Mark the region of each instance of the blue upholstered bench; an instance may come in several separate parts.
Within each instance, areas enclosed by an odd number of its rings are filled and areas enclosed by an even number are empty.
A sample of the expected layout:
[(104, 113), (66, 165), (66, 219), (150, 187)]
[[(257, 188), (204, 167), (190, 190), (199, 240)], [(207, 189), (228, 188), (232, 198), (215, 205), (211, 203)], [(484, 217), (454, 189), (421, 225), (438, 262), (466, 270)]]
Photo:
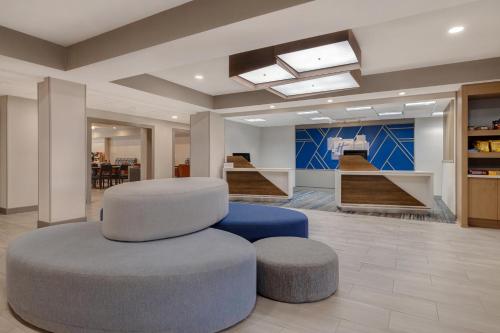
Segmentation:
[[(302, 213), (293, 210), (276, 207), (254, 204), (235, 203), (229, 202), (229, 214), (220, 222), (211, 227), (230, 232), (238, 235), (252, 242), (265, 238), (285, 236), (308, 238), (308, 217)], [(100, 215), (100, 219), (103, 220), (103, 211), (101, 208)]]
[(253, 204), (235, 203), (229, 202), (229, 214), (220, 222), (211, 227), (230, 232), (238, 235), (252, 242), (265, 238), (283, 236), (290, 236), (308, 238), (308, 217), (302, 213), (292, 210), (269, 206)]

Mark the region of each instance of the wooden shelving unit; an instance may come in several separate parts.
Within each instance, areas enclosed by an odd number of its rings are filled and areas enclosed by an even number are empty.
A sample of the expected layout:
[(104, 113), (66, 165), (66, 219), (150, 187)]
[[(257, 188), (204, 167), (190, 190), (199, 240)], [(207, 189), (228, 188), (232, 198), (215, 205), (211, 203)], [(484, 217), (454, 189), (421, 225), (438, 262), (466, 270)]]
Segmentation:
[(469, 158), (500, 158), (500, 152), (469, 152), (468, 155)]
[(495, 136), (500, 136), (500, 129), (495, 129), (497, 130), (470, 130), (468, 131), (468, 135), (469, 137), (482, 136), (486, 136), (490, 137)]
[(487, 140), (500, 139), (500, 130), (468, 130), (469, 126), (491, 126), (491, 120), (499, 119), (500, 111), (500, 82), (490, 82), (488, 83), (465, 85), (461, 87), (457, 97), (457, 154), (458, 158), (457, 173), (457, 215), (459, 223), (464, 227), (471, 226), (475, 227), (500, 228), (500, 176), (476, 176), (468, 175), (469, 168), (500, 170), (500, 152), (477, 152), (469, 151), (473, 145), (474, 141), (482, 139)]

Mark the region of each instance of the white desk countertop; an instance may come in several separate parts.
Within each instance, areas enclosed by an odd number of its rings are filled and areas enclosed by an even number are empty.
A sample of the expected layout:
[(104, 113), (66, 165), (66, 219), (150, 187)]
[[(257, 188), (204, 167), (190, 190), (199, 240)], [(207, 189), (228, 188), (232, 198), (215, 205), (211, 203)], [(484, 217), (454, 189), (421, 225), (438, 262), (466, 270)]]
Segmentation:
[(432, 172), (420, 171), (393, 171), (377, 170), (369, 171), (339, 170), (335, 170), (341, 174), (350, 175), (377, 175), (400, 176), (432, 176), (433, 174)]
[(238, 168), (232, 167), (234, 168), (224, 168), (224, 171), (256, 171), (275, 172), (285, 172), (292, 171), (295, 169), (289, 168), (245, 168)]

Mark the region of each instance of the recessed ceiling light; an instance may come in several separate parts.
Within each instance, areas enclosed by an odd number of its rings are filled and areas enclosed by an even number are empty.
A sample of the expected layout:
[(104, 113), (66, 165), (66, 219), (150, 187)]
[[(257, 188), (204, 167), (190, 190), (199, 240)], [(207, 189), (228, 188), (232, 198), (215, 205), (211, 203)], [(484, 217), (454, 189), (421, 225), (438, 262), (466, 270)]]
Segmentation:
[(96, 129), (96, 126), (91, 126), (91, 129), (94, 130)]
[(321, 117), (313, 117), (309, 119), (314, 120), (316, 121), (319, 120), (332, 120), (330, 119), (332, 118), (323, 116)]
[(398, 93), (399, 96), (403, 96), (406, 95), (406, 92), (402, 91)]
[(451, 28), (448, 31), (448, 33), (453, 34), (459, 33), (464, 31), (464, 26), (455, 26)]
[(352, 76), (350, 72), (343, 72), (345, 73), (336, 74), (328, 76), (306, 80), (274, 86), (271, 89), (287, 97), (290, 96), (294, 96), (306, 94), (312, 94), (336, 90), (341, 90), (360, 87), (355, 78)]
[(115, 126), (112, 127), (114, 131), (115, 130), (118, 128)]
[(432, 116), (443, 116), (444, 114), (444, 112), (442, 111), (436, 111), (438, 112), (434, 112), (433, 111)]
[(388, 116), (397, 115), (401, 115), (404, 113), (400, 111), (396, 112), (386, 112), (378, 113), (379, 116)]
[(239, 76), (244, 79), (254, 84), (259, 84), (264, 83), (284, 80), (289, 79), (293, 79), (294, 76), (276, 64), (272, 65), (241, 74)]
[(264, 122), (267, 120), (260, 118), (251, 118), (249, 119), (245, 119), (245, 121), (250, 122)]
[(405, 107), (418, 106), (426, 106), (433, 105), (437, 102), (435, 101), (423, 101), (421, 102), (415, 102), (405, 103)]
[(301, 112), (297, 112), (298, 115), (304, 115), (317, 114), (320, 112), (316, 111), (303, 111)]
[(178, 116), (176, 115), (171, 116), (172, 119), (178, 119)]
[(204, 76), (200, 74), (197, 74), (193, 77), (198, 80), (203, 80), (204, 78)]
[(275, 107), (275, 105), (270, 105), (270, 109), (274, 109)]
[(372, 106), (362, 106), (358, 107), (350, 107), (346, 108), (346, 111), (356, 111), (371, 110), (372, 108)]
[(328, 99), (327, 102), (329, 103), (333, 103), (333, 100), (332, 99)]

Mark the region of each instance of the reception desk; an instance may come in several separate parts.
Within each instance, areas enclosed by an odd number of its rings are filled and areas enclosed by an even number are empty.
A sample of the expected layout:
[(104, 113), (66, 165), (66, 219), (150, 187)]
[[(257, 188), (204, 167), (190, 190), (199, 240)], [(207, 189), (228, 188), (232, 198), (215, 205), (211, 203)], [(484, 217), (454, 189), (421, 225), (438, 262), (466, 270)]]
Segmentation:
[(230, 198), (277, 199), (290, 199), (293, 195), (293, 190), (294, 170), (287, 168), (225, 168), (223, 174), (224, 179), (226, 180), (229, 186), (229, 190)]
[(350, 157), (341, 164), (341, 168), (335, 172), (335, 195), (336, 203), (339, 208), (348, 210), (393, 211), (427, 211), (431, 209), (434, 203), (433, 188), (433, 173), (429, 172), (407, 171), (382, 171), (375, 168), (365, 160), (364, 161), (358, 160), (362, 157)]
[(266, 200), (280, 200), (292, 198), (295, 174), (294, 169), (286, 168), (257, 168), (240, 156), (228, 156), (227, 161), (233, 164), (233, 167), (226, 167), (223, 171), (223, 177), (228, 184), (230, 198), (237, 199)]

